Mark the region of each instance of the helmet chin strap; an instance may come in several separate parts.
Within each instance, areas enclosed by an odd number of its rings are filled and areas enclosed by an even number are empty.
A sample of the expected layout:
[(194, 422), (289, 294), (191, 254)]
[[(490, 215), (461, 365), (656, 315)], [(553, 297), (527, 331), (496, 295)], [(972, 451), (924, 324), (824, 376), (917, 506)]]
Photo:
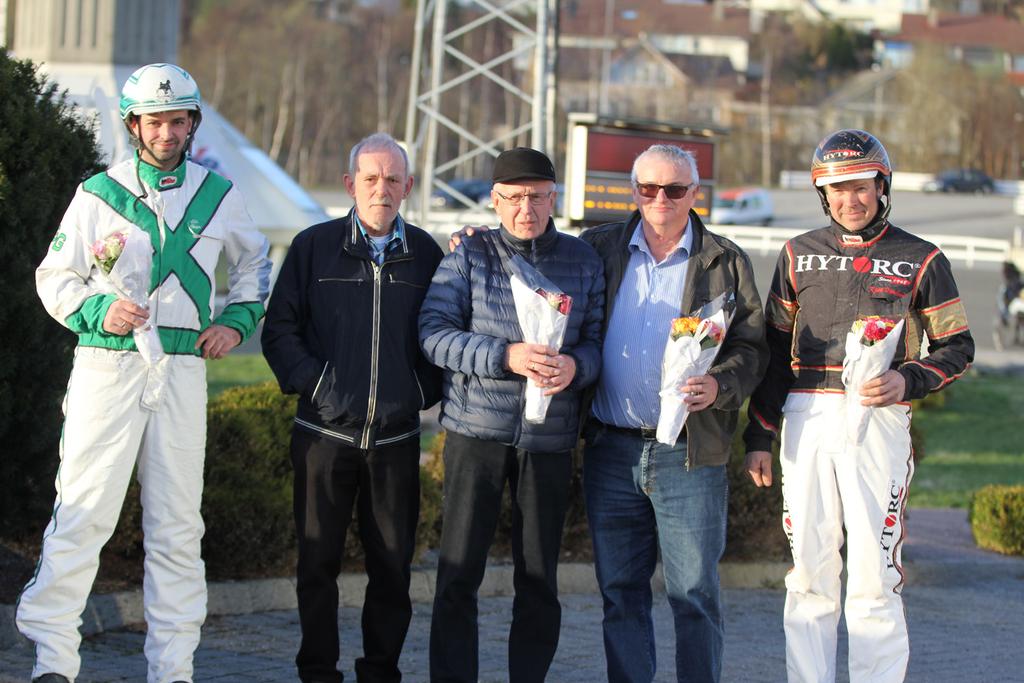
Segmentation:
[(189, 132), (186, 137), (185, 144), (183, 148), (181, 160), (179, 160), (179, 164), (186, 158), (191, 155), (191, 149), (195, 135), (202, 119), (202, 111), (197, 109), (192, 111), (192, 125)]
[[(191, 149), (195, 135), (202, 119), (202, 115), (200, 110), (190, 110), (190, 117), (192, 124), (189, 131), (186, 136), (182, 151), (176, 164), (175, 168), (183, 162), (191, 153)], [(131, 126), (127, 118), (124, 123), (128, 132), (130, 140), (130, 144), (138, 151), (150, 151), (142, 141), (140, 136), (136, 135)], [(129, 118), (133, 117), (138, 122), (139, 116), (133, 114)]]
[[(880, 213), (881, 218), (887, 219), (891, 209), (891, 184), (883, 178), (881, 181), (883, 185), (883, 191), (879, 198), (879, 202), (882, 206)], [(832, 218), (825, 191), (823, 186), (816, 186), (815, 189), (818, 195), (825, 217), (831, 220)]]
[[(147, 150), (140, 136), (136, 135), (128, 121), (133, 117), (138, 122), (139, 115), (131, 115), (124, 123), (129, 135), (130, 143), (136, 151), (135, 173), (140, 193), (134, 196), (136, 202), (147, 197), (147, 190), (141, 179), (139, 171), (139, 161), (141, 161), (141, 151)], [(179, 166), (190, 154), (194, 137), (202, 118), (201, 111), (197, 110), (192, 110), (191, 116), (192, 124), (186, 137), (184, 146), (175, 167)]]

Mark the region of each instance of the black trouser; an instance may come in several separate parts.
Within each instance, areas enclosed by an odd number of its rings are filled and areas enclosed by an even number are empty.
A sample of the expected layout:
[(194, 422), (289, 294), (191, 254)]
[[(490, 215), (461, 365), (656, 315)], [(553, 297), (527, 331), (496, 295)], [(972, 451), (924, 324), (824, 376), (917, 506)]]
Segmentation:
[(302, 638), (296, 662), (303, 683), (324, 682), (339, 683), (344, 679), (337, 667), (339, 653), (337, 578), (340, 572), (346, 531), (352, 519), (353, 504), (358, 505), (358, 529), (364, 552), (368, 580), (362, 613), (363, 656), (355, 661), (356, 676), (360, 682), (401, 680), (398, 662), (413, 611), (409, 595), (410, 572), (419, 508), (419, 442), (417, 437), (371, 450), (352, 448), (297, 427), (292, 432), (291, 455), (294, 468), (294, 510), (298, 542), (297, 596)]
[(515, 594), (509, 640), (509, 677), (510, 683), (543, 682), (556, 650), (559, 636), (561, 611), (557, 596), (557, 566), (572, 470), (570, 452), (533, 453), (496, 443), (472, 438), (448, 431), (445, 444), (444, 517), (430, 640), (430, 672), (433, 683), (476, 683), (478, 676), (477, 592), (484, 575), (486, 559), (497, 526), (505, 480), (509, 480), (513, 510), (512, 546)]

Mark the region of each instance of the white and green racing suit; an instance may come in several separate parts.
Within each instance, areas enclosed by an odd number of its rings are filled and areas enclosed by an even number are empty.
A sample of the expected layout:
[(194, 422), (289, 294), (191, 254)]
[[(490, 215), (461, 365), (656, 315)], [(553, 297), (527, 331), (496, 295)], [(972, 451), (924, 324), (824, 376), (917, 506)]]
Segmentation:
[[(141, 488), (145, 557), (144, 602), (149, 683), (192, 680), (192, 658), (206, 613), (206, 585), (199, 544), (204, 530), (200, 510), (206, 429), (206, 367), (195, 346), (200, 333), (214, 322), (238, 330), (243, 340), (253, 333), (264, 312), (270, 268), (267, 239), (257, 230), (231, 182), (188, 160), (168, 173), (131, 158), (85, 181), (78, 189), (37, 272), (37, 291), (49, 314), (80, 337), (64, 403), (65, 421), (61, 441), (54, 513), (45, 533), (38, 569), (18, 600), (17, 619), (19, 630), (36, 644), (35, 677), (51, 671), (74, 679), (79, 672), (80, 619), (98, 567), (99, 552), (115, 528), (134, 465)], [(167, 358), (159, 364), (148, 366), (137, 351), (132, 335), (111, 335), (102, 329), (103, 320), (116, 295), (96, 264), (90, 246), (117, 231), (145, 230), (154, 249), (148, 306)], [(224, 310), (214, 320), (215, 268), (222, 252), (228, 266), (229, 290)], [(160, 400), (143, 400), (154, 377), (159, 372)]]

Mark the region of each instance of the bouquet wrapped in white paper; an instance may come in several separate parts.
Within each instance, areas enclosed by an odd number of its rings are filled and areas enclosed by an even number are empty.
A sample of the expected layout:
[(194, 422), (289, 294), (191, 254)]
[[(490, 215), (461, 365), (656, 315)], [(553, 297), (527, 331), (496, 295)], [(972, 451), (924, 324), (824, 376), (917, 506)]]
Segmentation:
[[(518, 272), (510, 276), (511, 288), (515, 304), (517, 318), (523, 333), (523, 342), (541, 344), (558, 351), (563, 343), (572, 304), (572, 297), (562, 292), (522, 259), (517, 259)], [(525, 420), (531, 423), (543, 423), (552, 397), (545, 395), (545, 388), (528, 380), (526, 388)]]
[(847, 438), (850, 443), (859, 444), (863, 441), (873, 408), (862, 404), (863, 397), (859, 394), (863, 384), (888, 370), (894, 358), (904, 324), (904, 320), (894, 320), (873, 316), (855, 320), (846, 338), (845, 348), (846, 354), (843, 363), (842, 379), (845, 387), (846, 419)]
[(660, 396), (660, 410), (656, 436), (659, 442), (669, 445), (675, 444), (689, 414), (689, 410), (684, 400), (686, 395), (682, 388), (688, 379), (705, 374), (711, 367), (725, 338), (732, 315), (725, 310), (726, 297), (725, 293), (704, 307), (699, 314), (674, 319), (663, 357)]
[[(148, 308), (149, 285), (151, 280), (153, 250), (149, 235), (140, 229), (115, 232), (103, 239), (96, 241), (91, 247), (97, 266), (106, 276), (120, 298), (126, 299), (143, 308)], [(136, 346), (147, 364), (153, 366), (165, 356), (157, 330), (150, 320), (134, 330), (133, 335)]]

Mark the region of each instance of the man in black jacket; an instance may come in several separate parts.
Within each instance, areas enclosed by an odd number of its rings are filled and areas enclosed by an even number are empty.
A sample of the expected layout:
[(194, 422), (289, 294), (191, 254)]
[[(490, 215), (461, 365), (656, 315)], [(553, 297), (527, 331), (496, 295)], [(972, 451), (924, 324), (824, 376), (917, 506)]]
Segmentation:
[[(735, 244), (706, 230), (693, 207), (700, 184), (695, 156), (675, 146), (654, 145), (637, 157), (632, 171), (633, 198), (639, 209), (627, 221), (599, 226), (582, 234), (582, 239), (594, 247), (604, 262), (606, 297), (601, 372), (585, 434), (584, 486), (598, 580), (604, 603), (603, 629), (609, 682), (652, 682), (656, 668), (650, 585), (660, 547), (668, 599), (674, 616), (678, 681), (719, 681), (724, 637), (717, 566), (725, 547), (727, 495), (726, 465), (740, 405), (759, 383), (767, 362), (763, 315), (749, 259)], [(723, 293), (734, 316), (716, 360), (707, 374), (689, 379), (685, 386), (690, 414), (677, 442), (670, 446), (656, 441), (662, 360), (673, 318), (694, 313)]]
[(354, 663), (358, 681), (400, 681), (398, 661), (411, 617), (410, 572), (419, 508), (419, 412), (440, 399), (440, 372), (423, 358), (418, 345), (417, 320), (421, 303), (443, 253), (428, 233), (403, 221), (398, 208), (413, 186), (406, 154), (389, 135), (379, 133), (363, 139), (352, 149), (345, 184), (356, 205), (347, 217), (313, 226), (296, 236), (283, 263), (271, 299), (262, 336), (263, 351), (284, 393), (300, 394), (290, 447), (294, 469), (294, 507), (298, 541), (297, 591), (302, 640), (296, 662), (303, 683), (340, 683), (337, 585), (346, 531), (356, 504), (360, 538), (365, 552), (368, 579), (362, 620), (364, 655)]

